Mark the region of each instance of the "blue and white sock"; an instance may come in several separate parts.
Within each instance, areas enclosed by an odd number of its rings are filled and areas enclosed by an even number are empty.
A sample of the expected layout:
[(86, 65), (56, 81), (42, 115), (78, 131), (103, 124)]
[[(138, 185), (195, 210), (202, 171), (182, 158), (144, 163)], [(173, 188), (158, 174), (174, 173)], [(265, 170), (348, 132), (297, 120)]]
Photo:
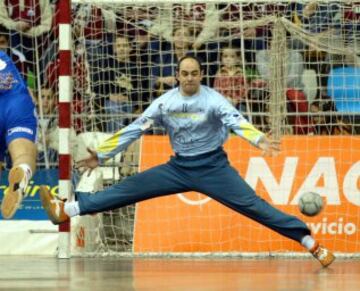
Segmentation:
[(316, 243), (315, 239), (311, 236), (309, 235), (307, 235), (302, 238), (301, 243), (305, 248), (309, 250), (309, 251), (313, 249)]

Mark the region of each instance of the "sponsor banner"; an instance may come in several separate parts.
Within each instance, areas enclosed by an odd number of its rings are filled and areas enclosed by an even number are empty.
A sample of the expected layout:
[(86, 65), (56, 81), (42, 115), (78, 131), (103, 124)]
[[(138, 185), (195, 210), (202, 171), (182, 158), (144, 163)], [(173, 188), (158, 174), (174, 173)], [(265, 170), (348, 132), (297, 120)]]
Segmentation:
[[(240, 138), (232, 136), (225, 145), (231, 163), (252, 188), (264, 199), (277, 208), (301, 219), (308, 225), (315, 237), (335, 251), (348, 252), (360, 252), (359, 232), (360, 224), (360, 137), (319, 137), (311, 136), (283, 137), (282, 142), (282, 153), (277, 157), (263, 157), (261, 152)], [(138, 252), (222, 252), (239, 251), (244, 252), (299, 251), (304, 249), (296, 243), (233, 211), (204, 195), (194, 192), (188, 192), (154, 199), (142, 202), (137, 205), (134, 245), (134, 250)], [(145, 136), (142, 143), (141, 164), (141, 171), (165, 162), (172, 153), (166, 136)], [(305, 217), (298, 209), (299, 196), (306, 191), (318, 192), (324, 199), (325, 206), (321, 214), (314, 217)]]
[[(49, 170), (37, 170), (35, 174), (29, 184), (26, 190), (27, 197), (23, 200), (22, 204), (12, 219), (15, 220), (48, 220), (47, 216), (41, 205), (40, 197), (39, 192), (40, 185), (47, 185), (50, 189), (53, 194), (56, 195), (58, 194), (58, 169), (51, 169)], [(8, 171), (2, 171), (0, 183), (0, 197), (1, 202), (8, 189)]]

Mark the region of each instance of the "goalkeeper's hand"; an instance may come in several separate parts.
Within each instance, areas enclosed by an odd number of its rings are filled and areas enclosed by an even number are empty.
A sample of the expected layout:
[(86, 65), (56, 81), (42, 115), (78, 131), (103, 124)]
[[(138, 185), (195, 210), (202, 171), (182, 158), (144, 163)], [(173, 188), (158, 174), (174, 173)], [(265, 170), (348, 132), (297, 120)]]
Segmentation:
[(280, 141), (276, 140), (273, 140), (270, 135), (264, 135), (260, 140), (258, 143), (258, 147), (263, 150), (263, 154), (266, 155), (272, 156), (276, 156), (279, 154), (280, 150)]
[(89, 148), (87, 148), (88, 153), (89, 151), (90, 156), (77, 162), (76, 163), (76, 168), (79, 169), (80, 173), (82, 174), (86, 172), (87, 171), (89, 177), (92, 171), (92, 170), (99, 166), (99, 159), (98, 159), (96, 151), (93, 150)]

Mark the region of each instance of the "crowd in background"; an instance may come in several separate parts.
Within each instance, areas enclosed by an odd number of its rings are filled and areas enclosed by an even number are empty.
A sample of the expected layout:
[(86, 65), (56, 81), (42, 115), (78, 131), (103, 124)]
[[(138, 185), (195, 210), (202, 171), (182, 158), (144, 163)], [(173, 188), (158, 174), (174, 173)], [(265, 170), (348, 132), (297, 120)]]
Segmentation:
[[(270, 130), (269, 106), (272, 92), (270, 87), (273, 65), (271, 45), (273, 24), (239, 25), (243, 23), (273, 17), (284, 17), (313, 35), (340, 35), (344, 45), (354, 48), (355, 54), (336, 54), (314, 48), (289, 34), (286, 35), (287, 55), (282, 56), (286, 61), (285, 93), (287, 117), (285, 134), (308, 134), (315, 135), (358, 134), (360, 107), (341, 107), (336, 103), (329, 83), (338, 68), (359, 72), (351, 78), (360, 80), (360, 53), (360, 2), (345, 3), (341, 1), (317, 2), (276, 1), (235, 4), (224, 3), (182, 4), (169, 4), (109, 7), (92, 4), (72, 4), (73, 58), (73, 72), (74, 88), (73, 92), (74, 134), (91, 130), (114, 132), (125, 126), (145, 110), (149, 103), (163, 93), (177, 85), (176, 74), (176, 61), (186, 54), (193, 54), (203, 61), (204, 78), (203, 83), (219, 91), (237, 108), (263, 131)], [(59, 56), (58, 51), (58, 1), (40, 0), (32, 1), (22, 0), (0, 0), (0, 49), (7, 51), (23, 76), (38, 105), (40, 120), (40, 153), (44, 145), (56, 159), (58, 143), (57, 136), (57, 109)], [(313, 73), (314, 88), (308, 88), (304, 81), (304, 74), (309, 71)], [(342, 88), (343, 97), (350, 93), (360, 100), (360, 88), (350, 92), (347, 88)]]

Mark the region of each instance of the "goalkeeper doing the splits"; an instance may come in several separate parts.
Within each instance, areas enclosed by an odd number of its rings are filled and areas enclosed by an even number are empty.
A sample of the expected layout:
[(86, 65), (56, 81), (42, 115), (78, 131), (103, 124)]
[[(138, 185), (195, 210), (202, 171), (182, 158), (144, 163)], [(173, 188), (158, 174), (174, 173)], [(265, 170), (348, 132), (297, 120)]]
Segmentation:
[(223, 147), (230, 129), (269, 155), (276, 155), (280, 150), (280, 143), (263, 134), (245, 119), (221, 94), (206, 86), (200, 85), (203, 76), (200, 61), (192, 56), (185, 56), (179, 60), (176, 76), (180, 86), (172, 89), (158, 98), (132, 123), (119, 131), (103, 143), (95, 150), (88, 149), (90, 156), (78, 162), (78, 166), (84, 170), (92, 170), (125, 149), (154, 124), (162, 125), (169, 134), (171, 145), (175, 154), (168, 162), (127, 178), (121, 182), (95, 194), (76, 192), (77, 201), (65, 202), (51, 195), (47, 187), (41, 187), (41, 196), (43, 205), (53, 223), (57, 224), (67, 221), (71, 216), (90, 214), (114, 209), (155, 197), (190, 191), (201, 192), (232, 209), (291, 239), (300, 243), (312, 253), (324, 267), (330, 265), (335, 258), (333, 254), (317, 242), (311, 235), (309, 228), (298, 218), (281, 212), (259, 197), (230, 164)]

